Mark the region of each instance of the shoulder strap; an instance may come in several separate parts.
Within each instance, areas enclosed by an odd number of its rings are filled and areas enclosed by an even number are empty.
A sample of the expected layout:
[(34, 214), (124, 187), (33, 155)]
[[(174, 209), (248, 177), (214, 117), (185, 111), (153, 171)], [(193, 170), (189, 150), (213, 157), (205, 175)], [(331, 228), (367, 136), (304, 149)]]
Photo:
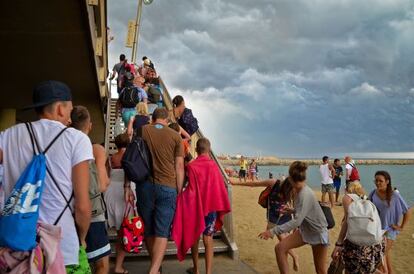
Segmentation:
[(345, 194), (348, 195), (353, 201), (357, 201), (362, 199), (357, 195), (355, 194)]
[[(52, 174), (49, 168), (46, 163), (46, 170), (52, 181), (53, 182), (64, 199), (66, 203), (65, 207), (63, 209), (54, 223), (55, 226), (60, 220), (67, 208), (69, 208), (73, 214), (70, 204), (74, 196), (73, 190), (69, 200), (66, 197), (63, 192), (61, 188)], [(35, 143), (36, 145), (37, 150), (40, 154), (41, 149), (35, 136), (32, 124), (29, 122), (25, 122), (26, 126), (29, 132), (32, 144), (34, 154), (36, 154), (35, 147)], [(55, 142), (63, 133), (69, 127), (65, 127), (58, 133), (48, 145), (46, 148), (41, 154), (45, 154)]]

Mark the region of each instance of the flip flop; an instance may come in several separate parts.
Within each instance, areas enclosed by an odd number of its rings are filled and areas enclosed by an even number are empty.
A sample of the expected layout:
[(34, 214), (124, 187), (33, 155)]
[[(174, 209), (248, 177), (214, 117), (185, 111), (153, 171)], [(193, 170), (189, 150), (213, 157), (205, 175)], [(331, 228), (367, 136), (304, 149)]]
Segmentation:
[(124, 272), (112, 272), (115, 274), (129, 274), (129, 271), (127, 270), (122, 271)]

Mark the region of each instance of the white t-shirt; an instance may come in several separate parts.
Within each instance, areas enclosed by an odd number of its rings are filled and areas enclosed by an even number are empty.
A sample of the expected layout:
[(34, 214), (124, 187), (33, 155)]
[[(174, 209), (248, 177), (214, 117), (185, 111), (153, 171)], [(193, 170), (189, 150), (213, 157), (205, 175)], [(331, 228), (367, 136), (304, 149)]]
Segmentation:
[(325, 185), (329, 184), (333, 184), (332, 174), (330, 169), (329, 168), (329, 164), (328, 163), (320, 165), (320, 172), (322, 179), (321, 183)]
[(350, 177), (353, 168), (351, 164), (347, 163), (345, 167), (347, 172), (346, 173), (346, 180), (349, 180), (349, 175)]
[[(73, 192), (72, 181), (72, 167), (81, 162), (93, 159), (92, 145), (90, 140), (87, 135), (73, 128), (68, 128), (56, 141), (46, 154), (46, 162), (48, 167), (68, 200)], [(3, 184), (6, 200), (22, 172), (32, 159), (33, 155), (33, 150), (28, 131), (25, 124), (19, 124), (0, 133), (0, 148), (3, 152), (4, 179)], [(51, 224), (55, 222), (65, 206), (66, 202), (62, 195), (47, 173), (46, 175), (41, 203), (39, 209), (39, 221)], [(78, 264), (79, 241), (75, 227), (75, 223), (70, 210), (67, 208), (64, 213), (58, 224), (62, 229), (61, 236), (62, 234), (61, 248), (65, 265)], [(44, 150), (53, 139), (65, 126), (59, 122), (46, 119), (42, 119), (32, 123), (35, 135), (41, 149)], [(73, 198), (71, 208), (73, 209)]]

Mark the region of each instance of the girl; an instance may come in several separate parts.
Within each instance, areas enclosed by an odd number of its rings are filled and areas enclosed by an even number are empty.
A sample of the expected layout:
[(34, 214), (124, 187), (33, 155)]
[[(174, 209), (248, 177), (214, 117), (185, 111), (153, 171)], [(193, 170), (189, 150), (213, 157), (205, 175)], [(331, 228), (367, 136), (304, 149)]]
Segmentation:
[(284, 224), (271, 229), (259, 234), (260, 238), (267, 240), (275, 235), (280, 235), (295, 230), (294, 232), (280, 242), (276, 247), (276, 256), (279, 269), (281, 274), (289, 273), (289, 269), (287, 257), (289, 250), (300, 247), (306, 244), (310, 244), (312, 248), (316, 274), (327, 274), (326, 258), (327, 256), (329, 239), (327, 227), (327, 222), (323, 212), (312, 190), (306, 185), (306, 172), (308, 165), (300, 161), (294, 161), (289, 168), (289, 176), (293, 189), (296, 194), (294, 204), (294, 208), (295, 218)]

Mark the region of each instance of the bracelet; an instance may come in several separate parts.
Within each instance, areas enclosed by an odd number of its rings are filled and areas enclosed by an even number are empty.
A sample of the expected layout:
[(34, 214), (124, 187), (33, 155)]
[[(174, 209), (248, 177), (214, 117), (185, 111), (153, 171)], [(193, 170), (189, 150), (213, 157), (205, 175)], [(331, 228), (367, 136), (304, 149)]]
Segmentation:
[(343, 247), (343, 243), (339, 244), (341, 243), (335, 243), (335, 246), (339, 247)]

